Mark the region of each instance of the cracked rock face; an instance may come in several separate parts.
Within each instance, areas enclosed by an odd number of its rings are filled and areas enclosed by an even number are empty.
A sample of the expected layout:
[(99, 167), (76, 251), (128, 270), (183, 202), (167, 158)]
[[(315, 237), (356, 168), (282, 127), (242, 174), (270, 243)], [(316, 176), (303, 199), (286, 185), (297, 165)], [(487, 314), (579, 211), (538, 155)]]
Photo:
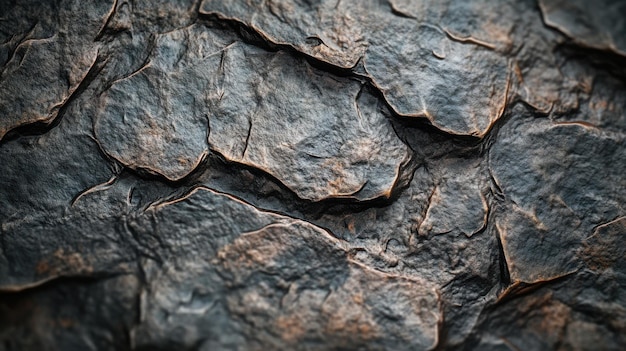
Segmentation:
[[(0, 113), (4, 116), (0, 122), (0, 140), (12, 129), (37, 122), (47, 124), (51, 123), (68, 103), (72, 96), (86, 79), (93, 68), (98, 55), (98, 43), (94, 40), (103, 28), (108, 17), (113, 10), (113, 1), (102, 1), (94, 6), (88, 6), (79, 1), (66, 0), (55, 3), (32, 1), (26, 1), (15, 4), (7, 2), (1, 6), (2, 12), (0, 62), (2, 66), (0, 86)], [(36, 13), (47, 13), (47, 16), (37, 16)]]
[[(439, 318), (437, 291), (429, 282), (384, 274), (351, 259), (343, 244), (327, 232), (307, 222), (262, 211), (231, 197), (199, 188), (188, 196), (174, 202), (157, 205), (129, 223), (139, 238), (146, 238), (146, 246), (159, 240), (164, 244), (163, 261), (150, 267), (149, 285), (142, 299), (144, 317), (133, 331), (135, 346), (167, 345), (172, 348), (186, 348), (196, 346), (207, 349), (253, 349), (262, 347), (315, 349), (326, 343), (339, 347), (391, 347), (408, 350), (430, 348), (436, 344)], [(179, 236), (180, 230), (193, 235)], [(182, 336), (177, 330), (186, 330)]]
[(201, 5), (201, 13), (242, 22), (258, 32), (272, 43), (291, 46), (297, 50), (339, 68), (351, 68), (361, 64), (365, 74), (382, 93), (392, 109), (401, 116), (425, 118), (444, 131), (461, 135), (483, 136), (503, 113), (508, 85), (507, 57), (496, 53), (491, 45), (475, 40), (456, 37), (436, 22), (422, 21), (408, 14), (399, 14), (392, 4), (377, 0), (365, 1), (321, 1), (317, 2), (263, 1), (242, 1), (235, 4), (216, 0), (204, 0)]
[(560, 31), (581, 45), (612, 51), (622, 56), (626, 56), (626, 39), (623, 34), (626, 29), (626, 22), (623, 16), (626, 11), (626, 4), (619, 1), (604, 0), (594, 4), (580, 0), (571, 1), (566, 3), (558, 0), (540, 0), (539, 4), (544, 15), (546, 24)]
[(0, 3), (0, 282), (0, 350), (597, 350), (620, 350), (626, 348), (626, 71), (624, 6), (622, 1), (367, 0), (315, 1), (252, 0), (100, 1), (45, 0)]

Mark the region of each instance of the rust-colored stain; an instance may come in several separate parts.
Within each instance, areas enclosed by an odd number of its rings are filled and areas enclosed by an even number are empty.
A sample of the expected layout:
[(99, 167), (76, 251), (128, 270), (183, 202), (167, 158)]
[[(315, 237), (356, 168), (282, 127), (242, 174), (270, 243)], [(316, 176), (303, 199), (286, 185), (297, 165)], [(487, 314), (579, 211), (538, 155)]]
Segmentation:
[(276, 329), (279, 331), (281, 338), (291, 343), (296, 342), (302, 338), (306, 333), (305, 327), (303, 324), (304, 321), (302, 317), (296, 314), (289, 315), (282, 315), (277, 318), (275, 322)]
[(59, 248), (52, 255), (38, 262), (35, 268), (36, 273), (41, 276), (49, 276), (61, 274), (82, 273), (93, 273), (93, 267), (87, 262), (86, 262), (81, 254), (77, 252), (66, 252), (64, 248)]

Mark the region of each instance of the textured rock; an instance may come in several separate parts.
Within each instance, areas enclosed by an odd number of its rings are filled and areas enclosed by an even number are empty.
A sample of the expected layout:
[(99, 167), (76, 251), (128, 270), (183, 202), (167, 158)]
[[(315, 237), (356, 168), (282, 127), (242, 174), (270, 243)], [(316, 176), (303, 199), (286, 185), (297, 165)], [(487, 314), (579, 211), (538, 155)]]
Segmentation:
[(559, 30), (581, 45), (604, 50), (609, 50), (622, 55), (626, 55), (626, 39), (623, 32), (626, 31), (626, 22), (623, 15), (626, 11), (626, 4), (619, 1), (603, 1), (592, 4), (586, 1), (578, 0), (565, 2), (557, 0), (540, 0), (539, 4), (547, 24)]
[(68, 279), (62, 285), (44, 286), (19, 294), (2, 294), (0, 301), (0, 311), (3, 317), (0, 326), (0, 337), (3, 341), (3, 350), (33, 350), (42, 349), (65, 350), (117, 350), (126, 348), (128, 344), (128, 331), (138, 316), (136, 312), (138, 307), (136, 297), (140, 283), (136, 277), (131, 275), (123, 275), (101, 281), (89, 279)]
[(593, 227), (610, 221), (624, 212), (623, 192), (614, 187), (623, 185), (626, 166), (624, 162), (626, 141), (623, 135), (602, 132), (584, 124), (563, 122), (552, 123), (545, 121), (535, 121), (531, 124), (510, 122), (506, 129), (501, 131), (497, 142), (492, 150), (490, 162), (495, 180), (504, 193), (510, 209), (497, 222), (507, 262), (512, 279), (530, 283), (553, 278), (572, 272), (580, 263), (576, 256), (583, 239), (591, 233)]
[(421, 235), (435, 234), (436, 235), (449, 233), (455, 231), (462, 232), (469, 237), (485, 228), (489, 209), (486, 197), (487, 188), (482, 167), (471, 162), (465, 162), (457, 160), (451, 160), (445, 167), (450, 170), (433, 190), (430, 196), (428, 208), (418, 230)]
[[(408, 147), (399, 140), (383, 114), (384, 109), (374, 97), (356, 81), (334, 77), (311, 68), (306, 63), (283, 54), (268, 54), (235, 45), (224, 54), (224, 69), (227, 73), (221, 88), (222, 94), (212, 105), (210, 145), (228, 159), (262, 169), (274, 176), (303, 198), (313, 200), (335, 197), (344, 197), (366, 200), (382, 197), (390, 197), (410, 156)], [(254, 70), (263, 78), (250, 79), (248, 72)]]
[(208, 151), (207, 134), (210, 147), (230, 160), (262, 169), (274, 176), (304, 199), (317, 200), (333, 197), (351, 197), (363, 200), (390, 196), (409, 157), (409, 150), (396, 136), (376, 100), (354, 80), (338, 78), (312, 68), (305, 62), (282, 53), (271, 53), (233, 41), (222, 31), (212, 31), (197, 25), (169, 33), (158, 37), (148, 63), (132, 75), (116, 82), (104, 94), (104, 102), (96, 127), (96, 134), (107, 154), (129, 167), (162, 175), (171, 180), (180, 180), (193, 171)]
[[(613, 350), (620, 349), (626, 341), (622, 332), (626, 314), (624, 288), (624, 255), (619, 245), (613, 246), (616, 240), (621, 241), (625, 232), (624, 219), (622, 218), (597, 227), (591, 236), (584, 240), (584, 247), (580, 252), (586, 263), (577, 274), (566, 279), (561, 279), (552, 284), (529, 289), (525, 295), (513, 300), (505, 300), (495, 308), (486, 311), (477, 324), (489, 331), (475, 341), (480, 349), (520, 348), (525, 349), (571, 349), (592, 350), (598, 348)], [(603, 250), (603, 255), (597, 255), (597, 249)]]
[(367, 74), (381, 91), (396, 113), (406, 116), (426, 118), (434, 125), (453, 134), (483, 136), (503, 112), (508, 84), (507, 62), (505, 58), (493, 52), (493, 48), (476, 41), (454, 40), (455, 36), (434, 24), (419, 21), (409, 16), (398, 16), (390, 5), (382, 1), (322, 1), (318, 2), (256, 1), (241, 2), (233, 5), (220, 1), (207, 0), (202, 2), (201, 12), (240, 21), (250, 26), (276, 44), (289, 45), (302, 52), (341, 68), (352, 68), (361, 59)]
[(158, 205), (131, 223), (140, 237), (158, 239), (166, 251), (160, 264), (164, 269), (150, 268), (149, 283), (142, 297), (143, 317), (133, 333), (135, 346), (164, 345), (175, 348), (197, 346), (203, 349), (253, 349), (268, 345), (281, 349), (290, 348), (317, 349), (325, 342), (341, 347), (415, 349), (428, 349), (436, 344), (439, 315), (437, 295), (432, 285), (424, 281), (407, 279), (374, 271), (351, 260), (339, 240), (311, 224), (264, 212), (230, 197), (199, 188), (183, 199)]
[[(218, 71), (220, 50), (227, 44), (219, 40), (217, 36), (211, 36), (192, 26), (189, 30), (168, 33), (157, 37), (155, 47), (147, 63), (138, 70), (127, 77), (115, 81), (102, 97), (102, 108), (95, 126), (95, 133), (106, 153), (130, 168), (145, 170), (165, 177), (174, 181), (182, 179), (196, 168), (208, 151), (207, 139), (208, 131), (208, 113), (204, 96), (209, 89), (210, 77)], [(185, 39), (191, 33), (193, 40)]]
[(626, 75), (624, 53), (623, 3), (619, 1), (467, 0), (216, 1), (208, 0), (79, 2), (70, 0), (0, 2), (0, 306), (0, 350), (349, 350), (620, 350), (626, 348), (626, 178)]
[[(0, 123), (0, 140), (8, 132), (17, 127), (38, 122), (49, 123), (58, 115), (76, 90), (89, 79), (88, 74), (95, 64), (98, 52), (98, 46), (94, 41), (105, 23), (112, 10), (113, 1), (103, 1), (94, 6), (87, 5), (79, 1), (60, 1), (56, 4), (33, 1), (2, 4), (2, 43), (0, 61), (2, 65), (0, 80), (0, 113), (3, 117)], [(39, 17), (34, 14), (40, 11), (49, 15)], [(38, 9), (33, 13), (34, 7)]]

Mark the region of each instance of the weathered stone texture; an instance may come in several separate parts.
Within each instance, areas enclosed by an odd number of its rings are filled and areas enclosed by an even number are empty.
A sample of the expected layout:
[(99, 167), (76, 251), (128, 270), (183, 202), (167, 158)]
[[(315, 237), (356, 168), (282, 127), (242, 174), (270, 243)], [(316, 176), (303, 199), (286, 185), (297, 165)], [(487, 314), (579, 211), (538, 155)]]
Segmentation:
[(623, 350), (626, 346), (626, 11), (623, 1), (489, 0), (259, 0), (99, 1), (0, 1), (0, 350)]

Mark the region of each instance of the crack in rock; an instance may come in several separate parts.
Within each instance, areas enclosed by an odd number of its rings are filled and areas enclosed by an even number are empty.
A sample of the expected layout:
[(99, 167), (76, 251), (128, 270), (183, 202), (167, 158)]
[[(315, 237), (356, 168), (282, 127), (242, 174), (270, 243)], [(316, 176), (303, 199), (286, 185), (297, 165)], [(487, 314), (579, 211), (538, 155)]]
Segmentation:
[[(6, 28), (16, 21), (10, 31), (19, 31), (28, 21), (37, 22), (28, 35), (30, 39), (23, 42), (16, 48), (14, 54), (9, 61), (4, 63), (0, 80), (0, 140), (11, 130), (21, 126), (38, 122), (49, 123), (55, 119), (61, 106), (65, 104), (87, 74), (97, 58), (99, 44), (93, 42), (114, 1), (99, 2), (97, 6), (87, 6), (76, 0), (68, 0), (59, 2), (58, 12), (53, 16), (38, 18), (33, 16), (31, 7), (47, 6), (51, 4), (29, 1), (16, 5), (2, 16), (9, 18), (2, 26)], [(67, 35), (74, 31), (79, 35)], [(52, 12), (57, 11), (49, 7), (48, 11)]]
[(179, 180), (194, 170), (206, 152), (204, 138), (207, 133), (205, 114), (210, 124), (209, 146), (227, 159), (261, 169), (277, 178), (302, 198), (315, 201), (336, 197), (346, 197), (364, 200), (390, 196), (405, 164), (410, 158), (410, 150), (395, 135), (384, 114), (384, 107), (369, 93), (360, 94), (361, 84), (355, 80), (334, 77), (309, 66), (304, 60), (295, 58), (283, 52), (273, 53), (230, 40), (224, 33), (197, 25), (159, 36), (149, 63), (136, 73), (115, 83), (105, 92), (96, 127), (96, 136), (107, 153), (127, 166), (159, 174), (170, 180)]
[[(401, 116), (426, 118), (439, 129), (455, 134), (483, 137), (500, 116), (503, 108), (508, 77), (507, 58), (491, 50), (492, 46), (469, 36), (464, 39), (429, 23), (431, 18), (425, 18), (421, 21), (394, 15), (389, 5), (379, 1), (323, 1), (312, 4), (291, 3), (286, 1), (251, 1), (228, 5), (220, 1), (204, 0), (199, 10), (205, 14), (212, 14), (243, 22), (275, 44), (289, 45), (306, 54), (341, 68), (353, 68), (361, 60), (374, 85), (380, 89), (393, 110)], [(320, 39), (321, 44), (311, 45), (308, 38), (313, 37)], [(443, 12), (447, 9), (443, 7), (438, 11)]]
[[(158, 235), (166, 244), (168, 261), (162, 268), (152, 267), (144, 302), (143, 318), (132, 332), (134, 347), (162, 344), (184, 347), (200, 344), (212, 348), (253, 348), (262, 343), (281, 349), (317, 344), (322, 341), (347, 347), (360, 346), (375, 348), (392, 345), (399, 350), (430, 349), (436, 346), (439, 320), (437, 291), (427, 281), (404, 278), (383, 273), (351, 261), (341, 242), (319, 228), (305, 222), (261, 211), (232, 197), (201, 188), (183, 198), (157, 206), (131, 223), (145, 240)], [(174, 331), (183, 326), (190, 333), (185, 336)]]

